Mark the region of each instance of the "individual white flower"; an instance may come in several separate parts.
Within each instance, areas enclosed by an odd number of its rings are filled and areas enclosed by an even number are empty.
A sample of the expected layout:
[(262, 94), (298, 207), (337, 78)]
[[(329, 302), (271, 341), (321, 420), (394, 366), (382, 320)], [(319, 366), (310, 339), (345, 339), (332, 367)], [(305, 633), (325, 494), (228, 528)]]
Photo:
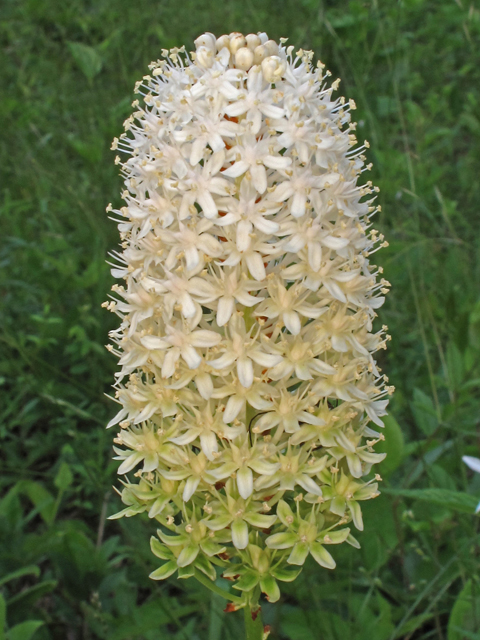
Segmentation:
[(262, 70), (257, 64), (250, 69), (247, 77), (246, 86), (246, 91), (238, 96), (238, 100), (232, 103), (225, 108), (225, 113), (230, 117), (237, 117), (245, 114), (245, 122), (251, 133), (255, 135), (259, 132), (262, 125), (262, 115), (271, 118), (282, 118), (285, 110), (271, 103), (275, 96), (274, 90), (269, 87), (265, 89)]
[(282, 360), (282, 356), (269, 353), (261, 349), (255, 337), (251, 337), (251, 331), (247, 333), (243, 319), (234, 316), (230, 321), (229, 326), (230, 340), (225, 340), (224, 352), (219, 358), (209, 361), (209, 365), (215, 369), (222, 370), (228, 370), (235, 362), (238, 380), (243, 387), (248, 388), (252, 385), (254, 378), (254, 363), (263, 367), (269, 368), (279, 364)]
[(257, 304), (264, 299), (261, 297), (252, 296), (249, 292), (258, 288), (258, 285), (237, 268), (228, 269), (222, 268), (218, 276), (214, 271), (213, 276), (215, 280), (215, 289), (218, 296), (216, 322), (219, 327), (225, 326), (229, 321), (233, 313), (236, 309), (236, 302), (245, 307), (249, 308)]
[(228, 177), (237, 178), (249, 171), (253, 185), (259, 194), (263, 194), (267, 188), (267, 168), (278, 170), (283, 169), (291, 165), (293, 159), (274, 153), (282, 148), (276, 139), (272, 139), (268, 138), (258, 141), (255, 135), (245, 133), (240, 142), (232, 148), (231, 154), (236, 159), (232, 166), (223, 171), (222, 175)]
[(111, 254), (114, 277), (122, 280), (105, 306), (121, 318), (109, 348), (119, 359), (114, 398), (121, 408), (108, 426), (120, 425), (114, 446), (120, 474), (134, 473), (121, 491), (126, 507), (117, 517), (145, 512), (161, 526), (151, 544), (153, 554), (165, 562), (150, 575), (154, 579), (205, 575), (216, 581), (218, 566), (242, 596), (234, 597), (235, 606), (257, 606), (260, 590), (273, 602), (281, 596), (277, 581), (293, 581), (309, 554), (324, 568), (332, 569), (336, 563), (325, 546), (345, 542), (358, 547), (345, 523), (363, 529), (360, 502), (378, 496), (377, 482), (365, 477), (384, 454), (375, 454), (374, 445), (383, 437), (370, 426), (382, 427), (391, 388), (375, 363), (375, 353), (387, 345), (386, 327), (375, 331), (372, 324), (389, 286), (369, 257), (387, 243), (372, 226), (376, 188), (369, 181), (361, 182), (368, 142), (357, 148), (350, 112), (356, 104), (334, 94), (323, 65), (311, 66), (312, 53), (277, 44), (264, 33), (242, 35), (236, 32), (218, 37), (206, 32), (197, 39), (191, 56), (182, 49), (166, 50), (136, 87), (135, 113), (125, 121), (125, 131), (113, 144), (124, 181), (124, 207), (115, 211), (122, 247)]
[(175, 365), (181, 356), (190, 369), (197, 369), (203, 359), (195, 347), (200, 348), (208, 348), (217, 345), (221, 340), (221, 336), (212, 331), (202, 330), (198, 330), (186, 333), (177, 325), (168, 325), (165, 327), (166, 333), (164, 338), (152, 335), (146, 335), (140, 339), (141, 344), (150, 351), (160, 351), (164, 353), (161, 372), (163, 378), (168, 378), (172, 376), (175, 371)]

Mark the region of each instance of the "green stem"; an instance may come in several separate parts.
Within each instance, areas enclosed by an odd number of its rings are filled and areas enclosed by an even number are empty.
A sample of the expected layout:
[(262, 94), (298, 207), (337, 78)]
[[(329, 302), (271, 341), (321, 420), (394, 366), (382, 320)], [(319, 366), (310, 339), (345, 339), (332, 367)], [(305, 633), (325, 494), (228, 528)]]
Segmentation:
[(230, 593), (219, 587), (213, 582), (208, 578), (201, 573), (198, 569), (195, 569), (194, 577), (203, 585), (211, 591), (216, 594), (240, 606), (243, 602), (241, 598)]
[(245, 636), (246, 640), (263, 640), (263, 635), (264, 629), (261, 617), (261, 614), (259, 608), (256, 612), (257, 614), (255, 620), (253, 620), (252, 615), (252, 607), (248, 604), (244, 607), (245, 631)]

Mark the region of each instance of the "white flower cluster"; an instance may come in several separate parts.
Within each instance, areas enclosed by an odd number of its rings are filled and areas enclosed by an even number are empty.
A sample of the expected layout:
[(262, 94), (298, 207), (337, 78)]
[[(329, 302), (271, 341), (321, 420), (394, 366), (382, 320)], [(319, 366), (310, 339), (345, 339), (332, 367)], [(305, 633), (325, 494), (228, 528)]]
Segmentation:
[(361, 480), (383, 456), (372, 449), (382, 435), (368, 423), (381, 427), (390, 391), (373, 355), (387, 344), (386, 326), (374, 333), (371, 325), (389, 287), (369, 257), (386, 242), (371, 226), (375, 186), (357, 183), (365, 167), (364, 145), (358, 147), (350, 114), (355, 102), (331, 96), (340, 81), (328, 86), (323, 64), (311, 65), (312, 53), (277, 44), (264, 33), (215, 37), (208, 32), (196, 40), (196, 52), (186, 55), (183, 48), (166, 51), (136, 87), (144, 102), (125, 123), (126, 132), (112, 144), (128, 157), (116, 160), (125, 179), (124, 207), (118, 210), (122, 252), (112, 254), (117, 264), (111, 273), (126, 283), (112, 287), (117, 297), (104, 304), (121, 318), (121, 326), (110, 334), (121, 366), (114, 389), (121, 410), (108, 426), (120, 424), (115, 450), (122, 475), (137, 469), (122, 491), (126, 517), (145, 511), (163, 526), (152, 541), (152, 552), (166, 561), (151, 577), (161, 580), (178, 570), (180, 578), (203, 573), (215, 580), (215, 564), (252, 600), (263, 590), (272, 601), (280, 597), (276, 580), (293, 580), (309, 553), (324, 567), (336, 566), (325, 545), (356, 541), (344, 525), (353, 520), (356, 529), (363, 529), (359, 501), (378, 496), (376, 479)]

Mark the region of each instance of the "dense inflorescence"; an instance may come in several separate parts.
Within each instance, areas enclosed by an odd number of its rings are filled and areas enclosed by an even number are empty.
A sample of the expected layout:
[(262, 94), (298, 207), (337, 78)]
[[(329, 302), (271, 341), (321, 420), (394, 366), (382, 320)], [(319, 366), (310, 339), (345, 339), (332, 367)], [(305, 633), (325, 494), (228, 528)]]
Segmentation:
[(115, 517), (144, 513), (161, 524), (151, 550), (165, 562), (150, 577), (162, 580), (178, 570), (179, 577), (204, 574), (215, 580), (217, 566), (249, 600), (257, 598), (261, 589), (273, 601), (279, 598), (278, 580), (294, 580), (309, 553), (322, 567), (333, 568), (336, 562), (325, 546), (345, 542), (358, 546), (347, 524), (363, 529), (360, 501), (376, 497), (378, 477), (363, 479), (384, 455), (374, 452), (391, 388), (375, 363), (374, 352), (387, 346), (386, 327), (374, 332), (371, 325), (389, 287), (369, 257), (386, 242), (371, 226), (376, 188), (369, 182), (357, 184), (365, 166), (364, 145), (358, 147), (350, 113), (355, 103), (331, 96), (340, 81), (328, 86), (324, 64), (311, 65), (312, 53), (277, 44), (264, 34), (214, 36), (208, 32), (196, 40), (196, 51), (188, 55), (183, 48), (166, 51), (135, 89), (144, 97), (112, 146), (127, 155), (116, 158), (125, 180), (124, 207), (117, 211), (122, 251), (112, 254), (117, 263), (112, 274), (126, 283), (112, 287), (117, 297), (105, 305), (122, 319), (109, 347), (120, 359), (114, 395), (122, 408), (108, 426), (121, 426), (115, 441), (120, 475), (136, 470), (123, 484), (122, 499), (127, 507)]

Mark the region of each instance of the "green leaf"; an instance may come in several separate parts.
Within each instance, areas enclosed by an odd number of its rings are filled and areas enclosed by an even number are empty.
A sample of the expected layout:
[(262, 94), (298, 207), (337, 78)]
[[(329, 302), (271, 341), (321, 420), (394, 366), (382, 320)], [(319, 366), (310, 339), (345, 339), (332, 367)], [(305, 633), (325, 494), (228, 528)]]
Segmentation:
[(421, 390), (416, 388), (413, 394), (414, 399), (412, 408), (417, 425), (425, 435), (429, 436), (435, 431), (438, 425), (438, 419), (434, 404), (431, 398)]
[(39, 512), (46, 524), (51, 525), (55, 519), (56, 507), (55, 500), (51, 493), (41, 484), (30, 480), (21, 480), (16, 485), (18, 492), (26, 494)]
[(19, 624), (9, 630), (7, 636), (8, 640), (30, 640), (34, 634), (37, 629), (44, 625), (43, 621), (30, 620)]
[(462, 382), (465, 373), (463, 357), (456, 344), (451, 340), (447, 346), (446, 357), (449, 381), (451, 383), (451, 387), (455, 390), (459, 388)]
[(64, 492), (71, 484), (73, 480), (73, 475), (70, 469), (70, 467), (66, 462), (62, 462), (54, 480), (54, 484), (60, 492)]
[(38, 566), (33, 565), (24, 567), (1, 578), (0, 581), (0, 586), (12, 580), (14, 580), (24, 576), (25, 575), (33, 575), (36, 577), (40, 577), (40, 570)]
[(217, 593), (212, 593), (210, 603), (210, 612), (209, 623), (208, 640), (222, 640), (222, 632), (224, 617), (223, 612), (224, 606), (224, 601)]
[(0, 595), (0, 640), (4, 640), (5, 636), (4, 630), (6, 623), (6, 603), (1, 593)]
[[(108, 634), (100, 636), (109, 640), (129, 640), (147, 637), (164, 638), (174, 638), (173, 634), (159, 634), (159, 629), (164, 625), (176, 621), (177, 628), (181, 628), (180, 618), (194, 613), (197, 605), (191, 605), (179, 607), (172, 599), (163, 598), (151, 600), (145, 604), (128, 611), (117, 620), (114, 627)], [(181, 635), (182, 640), (192, 636)], [(150, 631), (154, 632), (153, 636), (151, 635), (145, 636)]]
[[(467, 635), (468, 633), (478, 632), (478, 622), (480, 618), (480, 589), (478, 583), (474, 583), (470, 580), (468, 580), (458, 596), (454, 604), (449, 618), (447, 630), (447, 636), (448, 640), (464, 640), (469, 637), (472, 639), (473, 635)], [(479, 637), (478, 633), (475, 635)]]
[(440, 505), (458, 511), (474, 514), (478, 503), (478, 499), (471, 495), (462, 492), (458, 492), (445, 489), (434, 488), (418, 489), (411, 490), (405, 489), (395, 489), (383, 488), (382, 491), (386, 494), (421, 500)]
[(403, 433), (395, 418), (391, 414), (384, 417), (383, 420), (385, 427), (382, 432), (386, 440), (378, 442), (375, 446), (375, 453), (386, 453), (386, 458), (380, 463), (378, 468), (381, 475), (386, 477), (398, 468), (403, 458), (404, 452), (404, 440)]
[(461, 634), (461, 638), (467, 640), (480, 640), (480, 633), (476, 633), (462, 629), (458, 627), (453, 627), (453, 630), (460, 633)]
[(402, 625), (394, 635), (395, 640), (398, 639), (398, 640), (403, 639), (423, 625), (427, 621), (429, 620), (436, 614), (428, 612), (417, 615), (411, 618)]
[(365, 567), (370, 571), (377, 570), (388, 561), (390, 553), (398, 545), (398, 535), (392, 509), (392, 501), (390, 497), (384, 494), (385, 489), (382, 486), (382, 495), (372, 500), (367, 501), (362, 504), (362, 509), (365, 520), (365, 531), (361, 538), (361, 543), (362, 551), (361, 555)]
[(72, 55), (79, 68), (88, 80), (92, 81), (95, 76), (101, 71), (103, 64), (102, 58), (100, 56), (94, 48), (88, 45), (81, 43), (68, 41), (67, 44)]
[(7, 603), (9, 607), (21, 604), (22, 607), (33, 605), (39, 598), (52, 591), (56, 588), (58, 581), (56, 580), (45, 580), (45, 581), (23, 590), (8, 599)]

